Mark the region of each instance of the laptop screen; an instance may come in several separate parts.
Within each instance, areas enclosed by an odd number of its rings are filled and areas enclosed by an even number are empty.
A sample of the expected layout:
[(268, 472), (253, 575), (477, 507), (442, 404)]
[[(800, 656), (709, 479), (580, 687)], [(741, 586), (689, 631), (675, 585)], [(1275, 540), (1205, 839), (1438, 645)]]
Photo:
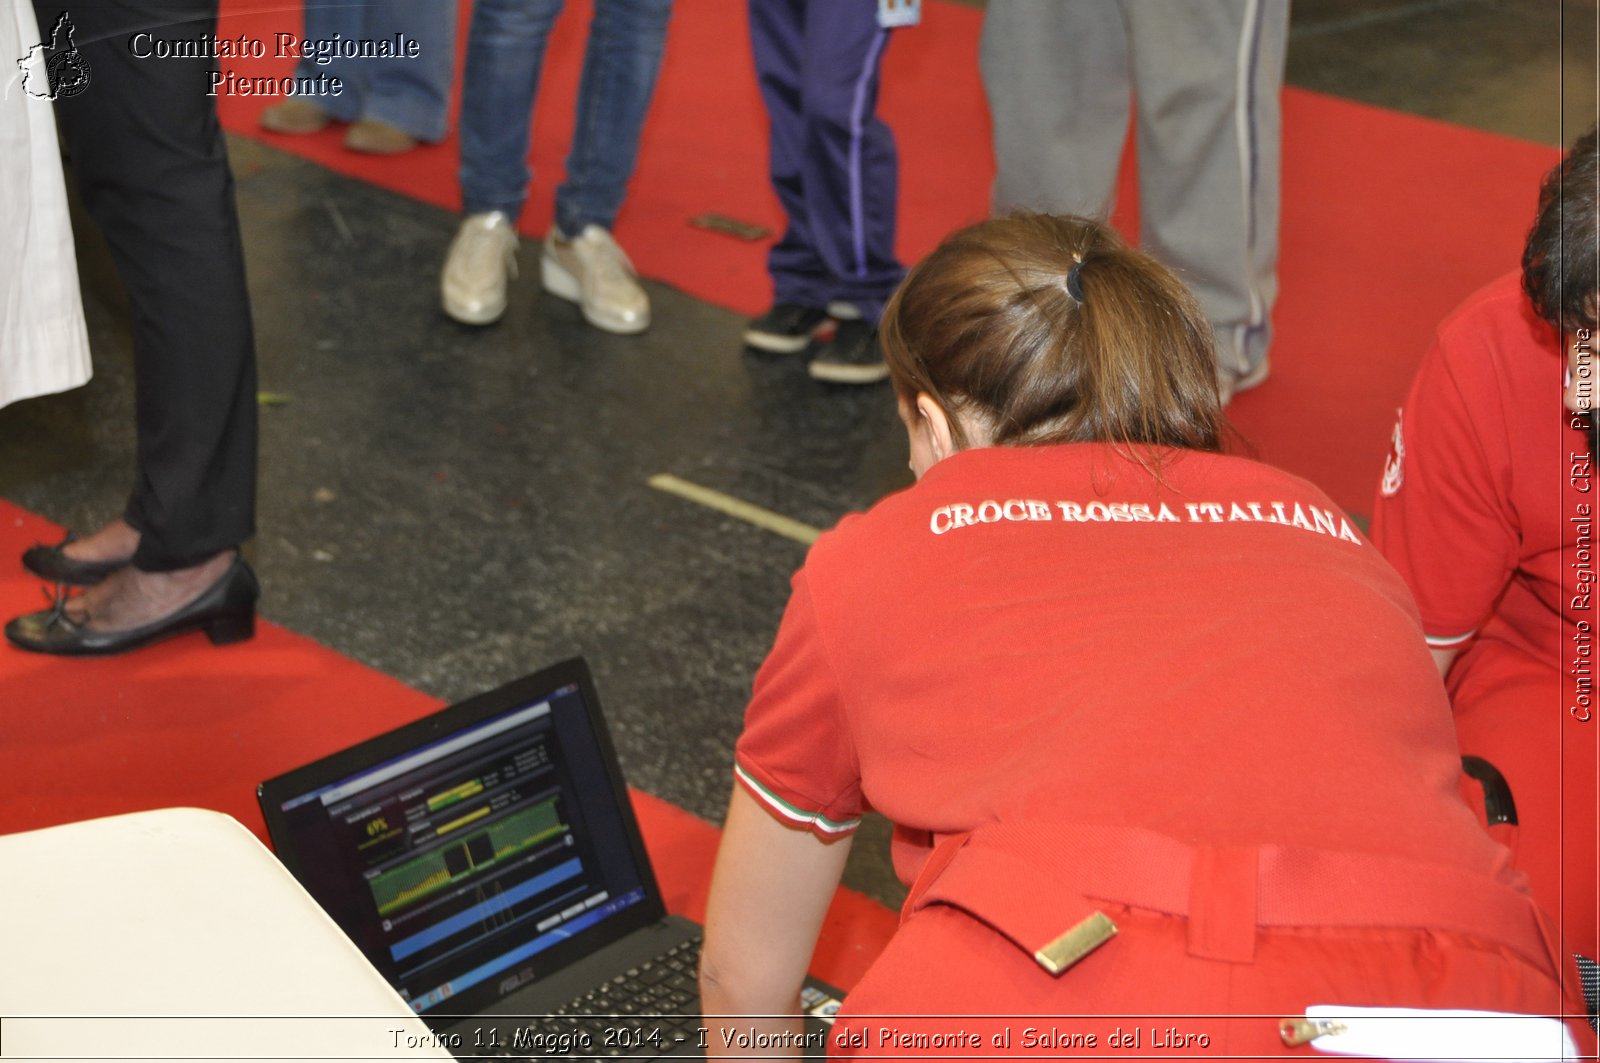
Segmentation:
[(262, 803), (280, 858), (418, 1013), (427, 1016), (476, 1012), (516, 989), (664, 914), (582, 662), (569, 662), (263, 784)]

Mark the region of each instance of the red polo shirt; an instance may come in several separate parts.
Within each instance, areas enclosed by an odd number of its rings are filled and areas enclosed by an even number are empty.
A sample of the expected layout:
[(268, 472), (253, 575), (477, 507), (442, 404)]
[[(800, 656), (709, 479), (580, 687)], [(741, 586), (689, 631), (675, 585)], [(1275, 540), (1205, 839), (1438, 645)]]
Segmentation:
[(775, 646), (759, 673), (736, 756), (740, 781), (781, 821), (828, 835), (850, 831), (863, 811), (876, 808), (898, 826), (897, 868), (909, 882), (933, 838), (1000, 822), (1047, 820), (1140, 827), (1198, 845), (1279, 844), (1402, 856), (1495, 876), (1505, 858), (1457, 795), (1458, 761), (1448, 704), (1426, 651), (1411, 596), (1390, 566), (1317, 488), (1277, 470), (1238, 458), (1198, 453), (1170, 454), (1157, 479), (1104, 445), (972, 449), (938, 463), (916, 484), (820, 538), (799, 574)]
[(1561, 403), (1565, 354), (1560, 336), (1528, 305), (1517, 274), (1509, 274), (1473, 295), (1441, 324), (1399, 417), (1374, 514), (1372, 537), (1415, 593), (1429, 645), (1461, 651), (1448, 677), (1463, 752), (1486, 758), (1507, 776), (1521, 820), (1515, 855), (1543, 906), (1561, 917), (1568, 947), (1593, 957), (1600, 953), (1597, 943), (1596, 763), (1600, 758), (1600, 724), (1594, 720), (1594, 518), (1600, 502), (1586, 432)]

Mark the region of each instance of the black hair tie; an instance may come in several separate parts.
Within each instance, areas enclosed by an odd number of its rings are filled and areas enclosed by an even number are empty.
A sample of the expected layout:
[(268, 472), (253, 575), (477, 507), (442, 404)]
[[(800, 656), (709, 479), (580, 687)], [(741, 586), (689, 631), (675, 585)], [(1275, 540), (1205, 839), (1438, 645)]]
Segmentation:
[(1086, 302), (1079, 275), (1083, 264), (1083, 260), (1077, 260), (1067, 272), (1065, 286), (1067, 293), (1076, 301), (1081, 304)]

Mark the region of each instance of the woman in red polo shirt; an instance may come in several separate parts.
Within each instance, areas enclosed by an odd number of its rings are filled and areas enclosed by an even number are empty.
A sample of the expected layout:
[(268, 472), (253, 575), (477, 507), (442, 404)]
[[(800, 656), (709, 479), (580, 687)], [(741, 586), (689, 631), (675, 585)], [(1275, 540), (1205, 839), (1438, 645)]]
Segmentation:
[[(859, 816), (873, 808), (895, 823), (895, 867), (912, 889), (899, 933), (848, 999), (829, 1051), (872, 1055), (1365, 1053), (1561, 1058), (1588, 1030), (1539, 1016), (1582, 1010), (1522, 882), (1458, 796), (1459, 761), (1446, 700), (1405, 585), (1327, 497), (1303, 480), (1225, 454), (1210, 332), (1194, 300), (1171, 274), (1094, 221), (1019, 215), (978, 224), (951, 237), (910, 275), (884, 314), (883, 339), (918, 482), (822, 536), (799, 573), (773, 650), (759, 672), (736, 754), (736, 781), (709, 906), (702, 981), (707, 1016), (790, 1013)], [(787, 1020), (709, 1020), (713, 1052), (766, 1054), (794, 1045)], [(1465, 1020), (1444, 1015), (1378, 1017), (1392, 1008), (1508, 1013)]]

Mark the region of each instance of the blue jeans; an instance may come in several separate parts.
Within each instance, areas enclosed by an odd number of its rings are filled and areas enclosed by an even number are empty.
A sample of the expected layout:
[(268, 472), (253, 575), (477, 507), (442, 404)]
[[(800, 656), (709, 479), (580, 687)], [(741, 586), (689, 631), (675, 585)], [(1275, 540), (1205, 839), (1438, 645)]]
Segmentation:
[(340, 121), (352, 122), (365, 118), (383, 121), (427, 142), (439, 142), (448, 132), (450, 90), (454, 72), (456, 0), (360, 0), (306, 0), (303, 38), (309, 42), (328, 40), (338, 33), (346, 41), (394, 41), (398, 32), (419, 45), (417, 58), (335, 57), (321, 66), (312, 58), (300, 58), (295, 75), (313, 78), (320, 73), (338, 77), (344, 85), (341, 94), (310, 97), (318, 106)]
[[(579, 90), (574, 137), (567, 161), (565, 182), (556, 190), (555, 223), (562, 234), (575, 237), (588, 223), (611, 229), (636, 162), (640, 132), (657, 80), (672, 0), (595, 0)], [(531, 175), (528, 159), (532, 111), (548, 36), (564, 0), (477, 0), (473, 11), (463, 81), (460, 120), (460, 181), (466, 213), (502, 211), (515, 221), (521, 213)]]

